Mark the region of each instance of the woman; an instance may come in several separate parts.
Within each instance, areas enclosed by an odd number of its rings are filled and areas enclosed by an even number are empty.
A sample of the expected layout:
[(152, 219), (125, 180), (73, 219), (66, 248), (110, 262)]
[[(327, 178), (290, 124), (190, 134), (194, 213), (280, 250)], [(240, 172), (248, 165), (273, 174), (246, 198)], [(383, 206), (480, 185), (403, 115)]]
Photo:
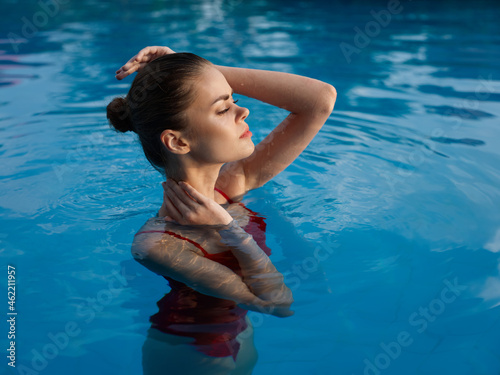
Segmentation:
[[(224, 374), (250, 374), (257, 358), (253, 344), (252, 327), (246, 315), (247, 309), (282, 317), (293, 315), (290, 309), (293, 298), (281, 275), (269, 260), (270, 251), (265, 244), (265, 224), (262, 218), (241, 203), (241, 198), (250, 190), (260, 187), (287, 167), (305, 148), (317, 133), (332, 111), (336, 98), (336, 90), (330, 85), (310, 78), (278, 72), (219, 66), (191, 53), (176, 53), (167, 47), (145, 47), (115, 73), (118, 80), (139, 71), (126, 98), (115, 98), (107, 107), (107, 117), (118, 132), (133, 131), (138, 134), (146, 157), (156, 169), (166, 176), (163, 204), (156, 217), (148, 220), (134, 238), (132, 253), (135, 259), (149, 269), (167, 279), (173, 290), (157, 303), (161, 311), (150, 318), (153, 324), (143, 349), (143, 365), (145, 373)], [(257, 99), (289, 111), (289, 116), (255, 147), (246, 120), (250, 112), (233, 101), (233, 93)]]

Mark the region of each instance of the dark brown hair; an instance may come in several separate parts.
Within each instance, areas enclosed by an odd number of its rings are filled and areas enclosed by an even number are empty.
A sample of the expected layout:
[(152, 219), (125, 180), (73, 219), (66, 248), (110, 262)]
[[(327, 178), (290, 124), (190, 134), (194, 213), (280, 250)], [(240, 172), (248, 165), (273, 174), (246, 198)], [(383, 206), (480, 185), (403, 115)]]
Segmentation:
[(138, 135), (146, 157), (153, 167), (163, 175), (169, 170), (168, 152), (159, 135), (166, 129), (182, 131), (188, 138), (194, 134), (192, 127), (188, 126), (185, 111), (194, 100), (194, 85), (196, 78), (200, 76), (204, 67), (211, 64), (208, 60), (191, 53), (177, 53), (166, 55), (156, 59), (149, 63), (138, 72), (126, 97), (117, 97), (107, 105), (107, 118), (114, 129), (119, 132), (133, 131)]

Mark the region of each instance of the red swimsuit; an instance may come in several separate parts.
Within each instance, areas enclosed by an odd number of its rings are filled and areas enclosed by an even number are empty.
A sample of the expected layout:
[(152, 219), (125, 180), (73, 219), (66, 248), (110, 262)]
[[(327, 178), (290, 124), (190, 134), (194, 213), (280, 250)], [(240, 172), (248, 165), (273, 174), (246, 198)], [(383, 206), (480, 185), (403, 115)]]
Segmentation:
[[(240, 345), (235, 337), (248, 327), (245, 318), (247, 310), (238, 307), (234, 301), (217, 298), (205, 295), (196, 291), (182, 283), (168, 277), (164, 276), (171, 288), (170, 292), (157, 302), (159, 312), (151, 316), (152, 327), (163, 332), (180, 336), (191, 337), (195, 339), (191, 344), (198, 350), (212, 357), (225, 357), (231, 355), (235, 361)], [(251, 234), (256, 242), (268, 256), (272, 253), (265, 243), (265, 233), (266, 225), (264, 219), (248, 208), (242, 203), (237, 203), (250, 212), (248, 224), (243, 228), (247, 233)], [(205, 257), (221, 264), (233, 270), (236, 274), (241, 275), (241, 270), (237, 260), (230, 250), (214, 254), (207, 253), (200, 245), (193, 241), (169, 231), (164, 232), (186, 240), (198, 247), (203, 253)], [(225, 197), (230, 204), (234, 203), (228, 196), (219, 189), (214, 188)], [(144, 231), (137, 234), (159, 231)]]

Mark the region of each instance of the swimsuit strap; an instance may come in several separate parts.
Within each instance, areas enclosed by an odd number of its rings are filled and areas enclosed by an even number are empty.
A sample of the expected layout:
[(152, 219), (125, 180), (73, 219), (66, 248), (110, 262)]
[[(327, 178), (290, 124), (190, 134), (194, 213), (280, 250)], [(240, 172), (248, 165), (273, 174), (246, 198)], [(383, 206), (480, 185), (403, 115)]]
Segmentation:
[(223, 191), (215, 187), (214, 186), (214, 190), (218, 191), (221, 195), (223, 195), (230, 204), (234, 203), (233, 202)]
[(201, 250), (205, 256), (211, 255), (207, 253), (201, 245), (190, 239), (182, 236), (174, 232), (166, 230), (167, 231), (164, 231), (146, 230), (148, 231), (142, 231), (135, 234), (135, 236), (145, 233), (151, 233), (155, 232), (162, 233), (166, 233), (180, 239), (185, 240), (192, 244)]
[[(251, 217), (250, 219), (252, 219), (252, 217), (257, 216), (257, 213), (248, 208), (245, 204), (241, 202), (237, 202), (238, 204), (244, 208), (250, 213)], [(219, 189), (215, 187), (213, 188), (216, 190), (227, 199), (228, 203), (232, 204), (235, 202), (229, 198), (224, 192)]]

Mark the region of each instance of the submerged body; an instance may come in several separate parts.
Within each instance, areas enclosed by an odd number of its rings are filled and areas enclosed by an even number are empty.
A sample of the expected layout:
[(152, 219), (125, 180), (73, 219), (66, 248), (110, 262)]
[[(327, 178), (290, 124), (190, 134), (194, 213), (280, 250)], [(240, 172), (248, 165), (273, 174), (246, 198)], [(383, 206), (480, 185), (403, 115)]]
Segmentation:
[[(167, 276), (163, 276), (168, 282), (172, 290), (157, 302), (159, 311), (150, 317), (151, 326), (148, 332), (148, 337), (143, 348), (143, 361), (145, 373), (154, 374), (168, 364), (159, 362), (159, 358), (163, 362), (168, 360), (169, 374), (174, 373), (175, 363), (181, 358), (191, 358), (190, 362), (203, 361), (203, 373), (223, 374), (228, 373), (250, 373), (257, 359), (257, 354), (253, 341), (253, 328), (247, 316), (247, 310), (240, 307), (234, 301), (210, 296), (198, 292), (190, 287)], [(163, 236), (173, 236), (186, 242), (201, 256), (227, 267), (241, 277), (243, 276), (237, 259), (225, 245), (213, 240), (213, 227), (187, 227), (155, 217), (148, 220), (136, 235), (136, 243), (140, 243), (142, 236), (156, 236), (158, 241), (164, 240)], [(251, 234), (257, 245), (270, 257), (271, 251), (265, 241), (266, 224), (263, 218), (240, 202), (234, 202), (220, 190), (216, 189), (228, 201), (223, 206), (246, 232)], [(184, 359), (179, 364), (179, 373), (188, 374)], [(140, 253), (133, 253), (134, 257), (140, 262)], [(159, 350), (163, 351), (163, 355), (159, 356), (152, 354)], [(199, 367), (192, 368), (199, 371)]]

